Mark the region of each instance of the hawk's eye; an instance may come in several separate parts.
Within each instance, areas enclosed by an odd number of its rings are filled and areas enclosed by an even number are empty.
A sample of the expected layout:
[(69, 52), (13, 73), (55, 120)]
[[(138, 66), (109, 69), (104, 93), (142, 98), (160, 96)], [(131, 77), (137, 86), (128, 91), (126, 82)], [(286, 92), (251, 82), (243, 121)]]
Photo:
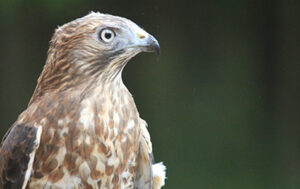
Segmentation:
[(100, 33), (100, 35), (99, 35), (101, 39), (102, 40), (107, 43), (112, 41), (114, 39), (115, 35), (115, 33), (110, 29), (103, 29)]

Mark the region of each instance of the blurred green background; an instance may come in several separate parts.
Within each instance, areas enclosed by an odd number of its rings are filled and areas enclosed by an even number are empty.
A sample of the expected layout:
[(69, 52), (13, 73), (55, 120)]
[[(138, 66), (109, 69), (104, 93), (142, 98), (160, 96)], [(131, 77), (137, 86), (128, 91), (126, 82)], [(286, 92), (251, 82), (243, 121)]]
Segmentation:
[(165, 189), (183, 188), (228, 189), (293, 189), (300, 188), (300, 34), (300, 3), (296, 0), (254, 0), (250, 1), (236, 0), (217, 1), (201, 0), (168, 1), (158, 0), (147, 1), (115, 0), (106, 1), (94, 0), (0, 0), (0, 133), (1, 137), (26, 107), (35, 87), (37, 79), (45, 62), (49, 41), (56, 27), (86, 14), (91, 10), (123, 16), (131, 19), (157, 38), (161, 45), (161, 57), (157, 60), (153, 54), (140, 54), (129, 63), (123, 73), (124, 82), (133, 94), (142, 117), (148, 122), (153, 144), (156, 161), (164, 161), (168, 169)]

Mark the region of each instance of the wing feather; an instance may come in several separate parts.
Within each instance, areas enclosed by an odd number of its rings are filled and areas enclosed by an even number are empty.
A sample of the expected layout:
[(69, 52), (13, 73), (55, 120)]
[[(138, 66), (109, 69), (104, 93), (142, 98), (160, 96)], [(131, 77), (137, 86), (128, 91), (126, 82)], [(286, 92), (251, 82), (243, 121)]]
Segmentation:
[(138, 189), (152, 189), (152, 164), (153, 160), (152, 151), (152, 144), (151, 142), (149, 133), (147, 129), (147, 125), (145, 121), (141, 120), (142, 122), (141, 127), (142, 135), (140, 141), (139, 149), (137, 173), (136, 174), (136, 179), (135, 188)]
[(12, 126), (8, 133), (4, 137), (2, 142), (2, 146), (0, 150), (0, 188), (11, 189), (21, 189), (25, 188), (30, 177), (33, 162), (36, 149), (38, 148), (42, 129), (41, 127), (37, 127), (20, 124)]
[(137, 170), (135, 188), (138, 189), (160, 189), (165, 183), (165, 171), (166, 167), (161, 163), (158, 163), (154, 164), (154, 160), (152, 150), (152, 144), (150, 139), (150, 135), (147, 129), (147, 124), (144, 120), (140, 120), (142, 121), (141, 128), (142, 132), (142, 136), (140, 142), (138, 161), (138, 165)]

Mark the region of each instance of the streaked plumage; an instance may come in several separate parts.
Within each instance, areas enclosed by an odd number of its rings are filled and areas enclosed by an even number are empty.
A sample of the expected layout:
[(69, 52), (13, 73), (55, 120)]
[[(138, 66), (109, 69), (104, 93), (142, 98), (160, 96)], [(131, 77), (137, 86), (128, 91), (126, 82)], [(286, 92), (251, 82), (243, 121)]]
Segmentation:
[(146, 122), (141, 119), (135, 105), (134, 100), (122, 81), (121, 74), (124, 67), (129, 60), (137, 54), (143, 51), (159, 51), (159, 46), (155, 38), (127, 19), (110, 15), (97, 13), (91, 13), (85, 17), (77, 19), (62, 26), (57, 29), (51, 41), (47, 60), (27, 109), (21, 114), (3, 139), (0, 154), (0, 188), (86, 188), (159, 188), (164, 185), (165, 173), (165, 167), (161, 164), (153, 165), (152, 152), (152, 146), (147, 128)]

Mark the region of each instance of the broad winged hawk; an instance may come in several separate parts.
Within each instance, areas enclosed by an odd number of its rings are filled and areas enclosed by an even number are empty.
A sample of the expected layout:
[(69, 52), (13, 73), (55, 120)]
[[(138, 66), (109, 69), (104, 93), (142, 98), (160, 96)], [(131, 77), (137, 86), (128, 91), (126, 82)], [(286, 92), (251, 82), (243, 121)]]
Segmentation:
[(123, 83), (121, 75), (123, 69), (128, 61), (140, 52), (159, 52), (159, 45), (156, 39), (131, 21), (125, 18), (93, 12), (57, 28), (51, 41), (45, 66), (38, 80), (36, 88), (27, 108), (18, 118), (3, 138), (0, 153), (0, 188), (9, 189), (30, 189), (35, 188), (54, 189), (65, 188), (69, 189), (90, 188), (112, 188), (116, 189), (129, 188), (160, 188), (164, 185), (165, 175), (165, 166), (161, 163), (153, 164), (152, 147), (146, 123), (140, 117), (133, 98)]

